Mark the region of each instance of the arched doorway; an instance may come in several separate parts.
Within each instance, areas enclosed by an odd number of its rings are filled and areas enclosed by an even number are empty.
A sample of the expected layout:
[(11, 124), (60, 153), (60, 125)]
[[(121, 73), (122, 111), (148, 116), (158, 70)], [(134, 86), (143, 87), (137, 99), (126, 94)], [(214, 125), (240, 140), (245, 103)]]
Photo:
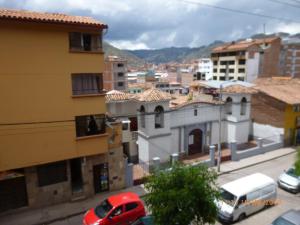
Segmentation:
[(189, 155), (199, 153), (203, 152), (202, 151), (202, 130), (200, 129), (195, 129), (189, 133), (188, 144), (188, 153)]

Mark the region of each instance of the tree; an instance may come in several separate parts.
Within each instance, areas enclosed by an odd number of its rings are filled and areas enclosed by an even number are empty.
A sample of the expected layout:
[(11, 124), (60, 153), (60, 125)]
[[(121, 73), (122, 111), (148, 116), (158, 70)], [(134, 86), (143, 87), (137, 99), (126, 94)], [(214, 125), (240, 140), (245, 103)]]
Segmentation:
[(297, 152), (296, 161), (294, 165), (295, 165), (295, 172), (297, 176), (300, 176), (300, 148), (298, 148)]
[(192, 223), (199, 225), (209, 223), (211, 224), (215, 222), (217, 215), (217, 207), (214, 202), (215, 199), (219, 199), (219, 192), (216, 183), (217, 175), (215, 171), (211, 171), (206, 166), (200, 165), (195, 167), (176, 164), (178, 165), (173, 166), (171, 170), (162, 172), (157, 172), (150, 177), (145, 185), (145, 187), (149, 193), (145, 197), (145, 203), (149, 208), (154, 218), (155, 224), (162, 225), (188, 225)]

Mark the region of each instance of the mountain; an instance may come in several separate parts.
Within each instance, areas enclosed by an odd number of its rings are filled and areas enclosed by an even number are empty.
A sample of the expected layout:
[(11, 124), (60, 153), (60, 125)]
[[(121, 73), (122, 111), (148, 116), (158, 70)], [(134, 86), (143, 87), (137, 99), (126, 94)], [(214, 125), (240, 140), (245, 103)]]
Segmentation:
[[(114, 55), (125, 58), (128, 60), (129, 65), (134, 66), (141, 66), (147, 63), (153, 63), (155, 64), (173, 62), (181, 62), (190, 61), (194, 59), (198, 59), (204, 57), (210, 57), (210, 54), (213, 48), (217, 47), (223, 44), (223, 41), (215, 41), (210, 44), (194, 48), (184, 47), (174, 47), (166, 48), (151, 50), (120, 50), (105, 42), (104, 45), (105, 55)], [(253, 35), (249, 38), (255, 39), (259, 39), (267, 37), (272, 37), (277, 36), (281, 37), (284, 43), (291, 41), (294, 42), (300, 42), (300, 33), (292, 35), (288, 33), (282, 32), (271, 34), (267, 34), (260, 33)], [(238, 41), (243, 39), (239, 39)]]
[(152, 50), (126, 50), (127, 52), (132, 54), (148, 62), (156, 64), (163, 63), (172, 62), (170, 61), (181, 62), (187, 60), (198, 59), (196, 58), (205, 57), (209, 57), (212, 48), (216, 47), (222, 44), (224, 42), (220, 41), (216, 41), (207, 46), (202, 46), (197, 48), (181, 47), (174, 47)]
[(105, 57), (109, 56), (110, 55), (117, 56), (121, 58), (125, 58), (127, 61), (129, 66), (137, 67), (138, 66), (143, 66), (146, 62), (145, 60), (140, 58), (133, 54), (127, 51), (122, 50), (117, 48), (106, 42), (103, 42), (103, 48), (105, 53)]

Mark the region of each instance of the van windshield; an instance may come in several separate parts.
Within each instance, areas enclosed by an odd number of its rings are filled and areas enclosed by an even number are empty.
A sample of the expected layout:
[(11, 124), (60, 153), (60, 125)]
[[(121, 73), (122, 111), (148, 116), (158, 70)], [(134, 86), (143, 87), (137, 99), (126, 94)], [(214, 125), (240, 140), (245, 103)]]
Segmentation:
[(235, 206), (234, 205), (237, 199), (237, 197), (231, 193), (222, 188), (220, 190), (221, 197), (223, 201), (227, 204), (231, 206)]

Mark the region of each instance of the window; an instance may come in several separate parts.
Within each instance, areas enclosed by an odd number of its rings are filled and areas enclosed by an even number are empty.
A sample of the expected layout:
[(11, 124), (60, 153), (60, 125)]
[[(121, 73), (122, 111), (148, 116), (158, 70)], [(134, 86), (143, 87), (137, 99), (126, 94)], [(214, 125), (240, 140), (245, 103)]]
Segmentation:
[(235, 77), (231, 76), (230, 75), (229, 80), (233, 80), (234, 78)]
[(113, 207), (112, 206), (108, 201), (109, 200), (104, 200), (102, 203), (95, 208), (95, 214), (100, 218), (104, 218), (109, 212)]
[(233, 61), (228, 61), (228, 64), (231, 65), (235, 65), (235, 61), (231, 60)]
[(123, 63), (119, 63), (118, 62), (117, 67), (124, 67), (124, 64)]
[(217, 69), (215, 67), (213, 70), (214, 73), (217, 73)]
[(122, 130), (128, 130), (129, 127), (128, 122), (123, 122), (122, 125)]
[(239, 61), (239, 65), (245, 65), (246, 61), (245, 59), (240, 59)]
[(86, 52), (95, 51), (101, 51), (102, 47), (102, 35), (100, 34), (92, 34), (76, 32), (73, 32), (69, 33), (69, 46), (70, 50), (81, 51), (88, 51)]
[(101, 134), (105, 133), (105, 115), (103, 114), (100, 114), (96, 115), (75, 116), (76, 130), (76, 136), (79, 137), (94, 135)]
[(218, 61), (213, 61), (213, 65), (218, 65)]
[(123, 87), (124, 85), (124, 83), (122, 82), (118, 82), (118, 87)]
[(217, 80), (217, 76), (213, 76), (213, 80)]
[(242, 115), (246, 115), (246, 113), (247, 101), (245, 97), (243, 97), (241, 101), (241, 109), (240, 114)]
[(224, 81), (225, 80), (225, 76), (220, 76), (219, 79), (220, 80)]
[(72, 94), (75, 95), (80, 95), (97, 94), (101, 93), (103, 89), (103, 83), (102, 74), (72, 74)]
[(154, 111), (155, 115), (155, 128), (163, 128), (164, 126), (164, 110), (162, 106), (157, 106)]
[(232, 98), (228, 97), (226, 100), (226, 113), (229, 115), (233, 114), (232, 113)]
[(244, 77), (238, 77), (238, 80), (243, 81), (244, 81)]
[(220, 65), (227, 65), (227, 61), (220, 61)]
[(118, 74), (119, 77), (123, 77), (124, 75), (124, 73), (120, 72)]
[(111, 214), (112, 217), (118, 216), (122, 214), (122, 207), (124, 206), (120, 206), (118, 207), (114, 210), (113, 211)]
[(243, 68), (239, 68), (238, 71), (238, 73), (245, 73), (245, 69)]
[(267, 195), (274, 192), (275, 190), (275, 186), (273, 185), (269, 185), (267, 186), (262, 189), (261, 188), (261, 192), (262, 196)]
[(294, 105), (293, 107), (293, 111), (296, 112), (300, 112), (300, 105)]
[(220, 73), (226, 73), (226, 69), (220, 69)]
[(129, 203), (125, 205), (125, 211), (129, 211), (134, 209), (138, 207), (138, 204), (134, 202), (135, 203)]
[(246, 196), (246, 195), (242, 196), (241, 196), (238, 201), (237, 206), (239, 206), (245, 204), (247, 199)]
[(197, 116), (197, 109), (194, 109), (194, 116)]
[(229, 73), (234, 73), (236, 71), (233, 69), (229, 69)]
[(61, 161), (59, 162), (51, 163), (43, 165), (37, 166), (38, 185), (40, 186), (40, 187), (58, 183), (67, 181), (67, 166), (66, 161)]
[(141, 127), (144, 128), (145, 128), (145, 110), (144, 106), (141, 106), (140, 109), (140, 113), (141, 123)]

